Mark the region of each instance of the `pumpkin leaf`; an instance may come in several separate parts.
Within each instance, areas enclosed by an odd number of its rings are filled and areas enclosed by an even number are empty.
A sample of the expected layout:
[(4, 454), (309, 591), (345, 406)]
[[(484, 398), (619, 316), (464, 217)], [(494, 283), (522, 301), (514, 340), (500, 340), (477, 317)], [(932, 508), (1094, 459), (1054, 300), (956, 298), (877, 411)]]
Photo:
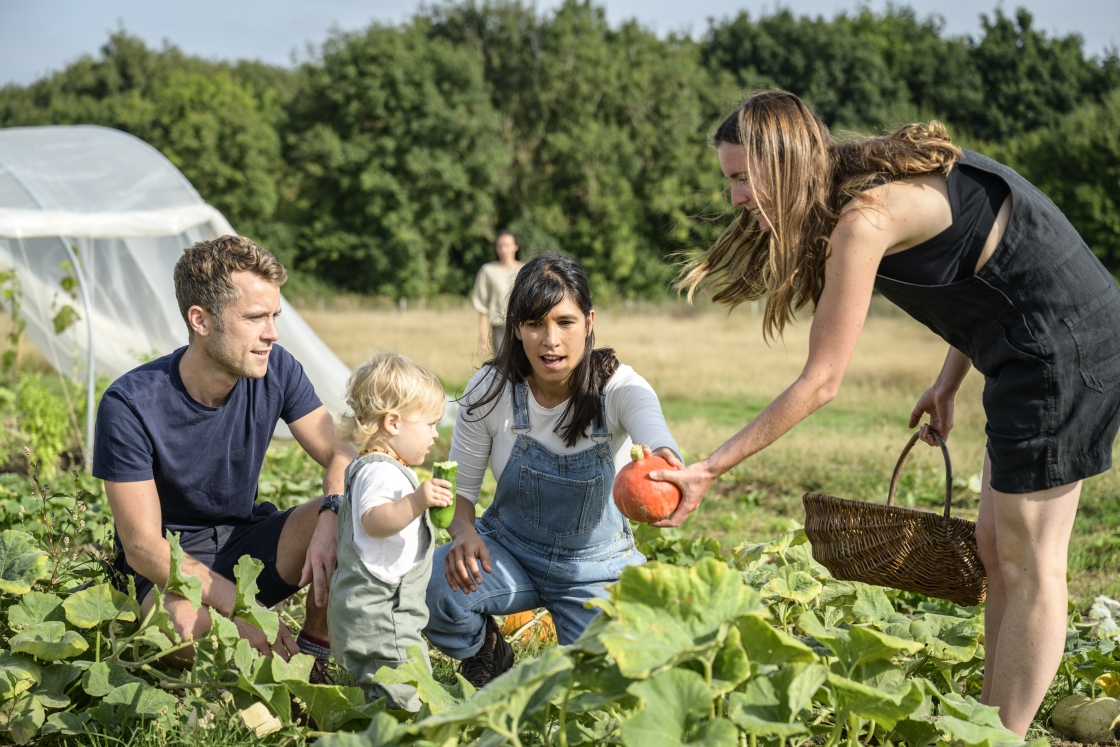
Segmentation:
[(115, 619), (127, 622), (135, 621), (140, 610), (139, 605), (132, 599), (115, 589), (108, 583), (102, 583), (74, 593), (62, 603), (66, 618), (74, 626), (80, 628), (93, 628), (102, 623)]
[(167, 583), (165, 587), (165, 593), (173, 593), (183, 597), (190, 601), (194, 609), (199, 609), (202, 603), (202, 582), (198, 577), (185, 574), (182, 569), (186, 556), (180, 545), (180, 533), (172, 533), (169, 529), (166, 533), (166, 538), (170, 546), (171, 552), (170, 569)]
[(817, 660), (817, 655), (813, 649), (794, 637), (775, 627), (758, 617), (748, 616), (738, 620), (736, 624), (740, 632), (742, 644), (751, 660), (762, 665), (779, 665), (791, 662), (813, 662)]
[(286, 685), (290, 692), (301, 700), (306, 711), (314, 721), (320, 731), (335, 731), (338, 727), (354, 718), (353, 709), (365, 705), (365, 697), (361, 688), (330, 685), (318, 685), (291, 682)]
[(627, 567), (610, 593), (618, 616), (608, 624), (599, 639), (617, 663), (623, 675), (635, 679), (645, 679), (672, 662), (685, 660), (710, 647), (721, 645), (732, 623), (745, 615), (768, 616), (758, 592), (744, 583), (740, 575), (725, 564), (712, 559), (705, 559), (688, 569), (654, 563)]
[(174, 708), (178, 702), (177, 698), (169, 693), (141, 682), (135, 682), (116, 687), (104, 697), (102, 704), (109, 706), (125, 706), (130, 714), (148, 717), (156, 716), (163, 712)]
[(22, 656), (14, 655), (8, 652), (2, 652), (0, 656), (0, 701), (6, 701), (40, 684), (42, 676), (42, 669), (32, 661)]
[(921, 690), (911, 682), (907, 681), (897, 689), (889, 691), (875, 687), (834, 674), (828, 674), (828, 684), (831, 691), (834, 705), (838, 711), (857, 714), (862, 717), (871, 719), (888, 731), (893, 730), (898, 721), (912, 714), (925, 701)]
[(930, 657), (941, 661), (962, 662), (971, 661), (975, 656), (979, 643), (979, 637), (983, 631), (983, 623), (980, 617), (965, 619), (928, 613), (921, 619), (913, 621), (910, 625), (910, 632), (915, 640), (927, 644)]
[(82, 688), (87, 694), (97, 697), (105, 696), (118, 687), (128, 684), (138, 683), (143, 684), (143, 680), (131, 674), (125, 667), (103, 661), (91, 665), (82, 675)]
[(42, 688), (57, 694), (63, 694), (69, 685), (82, 674), (82, 667), (68, 662), (55, 662), (42, 670), (41, 683)]
[(911, 654), (923, 649), (923, 644), (889, 635), (866, 627), (836, 628), (825, 628), (811, 611), (807, 611), (798, 618), (799, 627), (833, 652), (849, 675), (860, 665), (879, 660), (887, 660), (902, 653)]
[(750, 680), (744, 692), (734, 692), (729, 696), (728, 717), (740, 728), (750, 734), (783, 739), (798, 734), (809, 733), (809, 728), (805, 723), (792, 721), (786, 717), (787, 710), (782, 697), (768, 677), (761, 677)]
[(708, 714), (712, 698), (708, 687), (701, 675), (682, 669), (672, 669), (647, 680), (633, 683), (627, 690), (642, 701), (643, 707), (639, 713), (621, 724), (621, 738), (626, 747), (678, 747), (685, 744), (736, 747), (738, 736), (735, 726), (727, 720), (720, 719), (709, 721), (697, 728), (697, 724)]
[(230, 618), (239, 618), (263, 631), (270, 644), (275, 642), (279, 629), (279, 618), (278, 614), (261, 606), (255, 599), (259, 590), (256, 579), (264, 567), (263, 562), (244, 554), (239, 560), (234, 570), (236, 581), (236, 595)]
[(53, 621), (61, 622), (66, 620), (61, 606), (63, 602), (62, 598), (54, 594), (35, 591), (29, 591), (21, 597), (19, 603), (10, 608), (8, 612), (8, 618), (9, 626), (14, 630), (18, 631), (42, 622)]
[(805, 570), (793, 565), (783, 567), (761, 588), (762, 597), (771, 597), (776, 596), (793, 602), (800, 605), (807, 605), (817, 598), (823, 589), (823, 585)]
[(427, 705), (432, 714), (440, 714), (453, 708), (465, 700), (461, 690), (456, 694), (456, 688), (440, 683), (434, 679), (427, 664), (427, 660), (419, 646), (410, 646), (408, 649), (409, 661), (395, 668), (384, 666), (375, 673), (374, 681), (383, 684), (409, 684), (417, 688), (417, 694), (421, 702)]
[(84, 735), (86, 731), (84, 725), (90, 720), (87, 713), (64, 712), (51, 713), (42, 728), (41, 733), (45, 736), (51, 735), (68, 736)]
[(9, 642), (12, 653), (26, 653), (41, 661), (49, 662), (73, 657), (87, 650), (89, 645), (76, 631), (66, 630), (64, 623), (53, 621), (38, 624), (11, 638)]
[(38, 541), (30, 534), (14, 530), (4, 530), (0, 535), (0, 591), (16, 595), (24, 595), (31, 591), (32, 585), (49, 576), (49, 554), (39, 548)]
[(45, 712), (42, 704), (38, 698), (28, 693), (0, 710), (0, 722), (5, 725), (12, 739), (15, 744), (27, 744), (37, 735), (45, 720)]

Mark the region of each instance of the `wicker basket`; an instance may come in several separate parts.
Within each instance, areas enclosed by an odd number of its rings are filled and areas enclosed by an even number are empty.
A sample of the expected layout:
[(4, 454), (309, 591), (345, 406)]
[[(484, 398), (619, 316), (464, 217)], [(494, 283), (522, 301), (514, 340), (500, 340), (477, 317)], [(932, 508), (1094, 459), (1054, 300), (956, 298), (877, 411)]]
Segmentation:
[(917, 431), (909, 440), (894, 469), (886, 505), (844, 499), (820, 493), (805, 493), (803, 502), (807, 516), (805, 530), (812, 544), (813, 557), (827, 568), (835, 578), (895, 588), (945, 599), (964, 606), (978, 605), (986, 596), (987, 576), (976, 545), (974, 523), (951, 516), (952, 469), (948, 449), (939, 435), (934, 433), (943, 453), (946, 469), (945, 505), (943, 515), (894, 506), (894, 497), (902, 465), (918, 438)]

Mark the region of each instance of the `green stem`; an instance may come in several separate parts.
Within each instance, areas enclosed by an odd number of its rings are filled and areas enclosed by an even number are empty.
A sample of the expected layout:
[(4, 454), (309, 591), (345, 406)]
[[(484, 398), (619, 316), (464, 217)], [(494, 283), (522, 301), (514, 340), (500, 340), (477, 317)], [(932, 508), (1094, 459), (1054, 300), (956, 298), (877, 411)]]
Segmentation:
[(95, 663), (100, 663), (101, 636), (101, 631), (100, 626), (96, 630), (95, 660)]
[(876, 723), (872, 720), (869, 724), (869, 730), (867, 736), (864, 743), (870, 747), (871, 743), (871, 740), (875, 733), (876, 729)]
[(839, 743), (842, 730), (846, 719), (846, 715), (839, 712), (835, 713), (835, 724), (826, 743), (825, 747), (836, 747)]
[(558, 722), (559, 724), (559, 741), (560, 747), (568, 747), (566, 732), (566, 720), (569, 698), (574, 685), (574, 679), (565, 693), (560, 710)]
[(749, 735), (749, 747), (757, 747), (757, 736), (753, 731)]
[(848, 740), (847, 740), (849, 747), (859, 747), (858, 735), (861, 728), (862, 722), (859, 716), (852, 714), (848, 718)]

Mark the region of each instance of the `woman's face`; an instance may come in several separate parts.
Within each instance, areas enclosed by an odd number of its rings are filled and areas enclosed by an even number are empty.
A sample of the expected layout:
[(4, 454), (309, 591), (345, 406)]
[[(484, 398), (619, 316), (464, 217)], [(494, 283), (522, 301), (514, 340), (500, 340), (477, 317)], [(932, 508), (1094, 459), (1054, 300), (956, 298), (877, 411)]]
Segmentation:
[[(721, 169), (732, 185), (732, 203), (736, 206), (741, 206), (753, 214), (761, 230), (769, 231), (772, 227), (767, 217), (771, 212), (770, 204), (765, 204), (764, 189), (756, 189), (748, 179), (747, 164), (743, 146), (724, 142), (718, 145), (718, 152)], [(760, 182), (763, 178), (761, 163), (754, 162), (751, 169), (756, 181)]]
[(542, 320), (521, 323), (515, 330), (516, 337), (522, 341), (525, 353), (531, 364), (534, 376), (538, 382), (549, 384), (560, 384), (566, 381), (582, 358), (593, 326), (595, 313), (592, 309), (586, 318), (577, 304), (566, 296), (562, 301), (551, 309)]
[(515, 260), (518, 247), (513, 236), (505, 234), (498, 238), (495, 244), (495, 249), (497, 257), (500, 263), (507, 264)]

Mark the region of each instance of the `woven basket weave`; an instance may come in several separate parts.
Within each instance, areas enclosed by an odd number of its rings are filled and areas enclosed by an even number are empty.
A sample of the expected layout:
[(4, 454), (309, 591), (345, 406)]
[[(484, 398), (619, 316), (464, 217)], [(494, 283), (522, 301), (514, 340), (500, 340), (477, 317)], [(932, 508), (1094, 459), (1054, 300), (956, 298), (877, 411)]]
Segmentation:
[(964, 606), (972, 606), (984, 601), (988, 579), (976, 545), (974, 522), (951, 517), (952, 467), (947, 447), (939, 435), (934, 433), (943, 453), (946, 469), (945, 505), (943, 515), (893, 506), (898, 479), (905, 460), (918, 438), (917, 431), (909, 440), (894, 469), (886, 505), (844, 499), (821, 493), (805, 493), (803, 503), (807, 516), (805, 530), (812, 545), (813, 558), (830, 570), (835, 578), (895, 588), (945, 599)]

